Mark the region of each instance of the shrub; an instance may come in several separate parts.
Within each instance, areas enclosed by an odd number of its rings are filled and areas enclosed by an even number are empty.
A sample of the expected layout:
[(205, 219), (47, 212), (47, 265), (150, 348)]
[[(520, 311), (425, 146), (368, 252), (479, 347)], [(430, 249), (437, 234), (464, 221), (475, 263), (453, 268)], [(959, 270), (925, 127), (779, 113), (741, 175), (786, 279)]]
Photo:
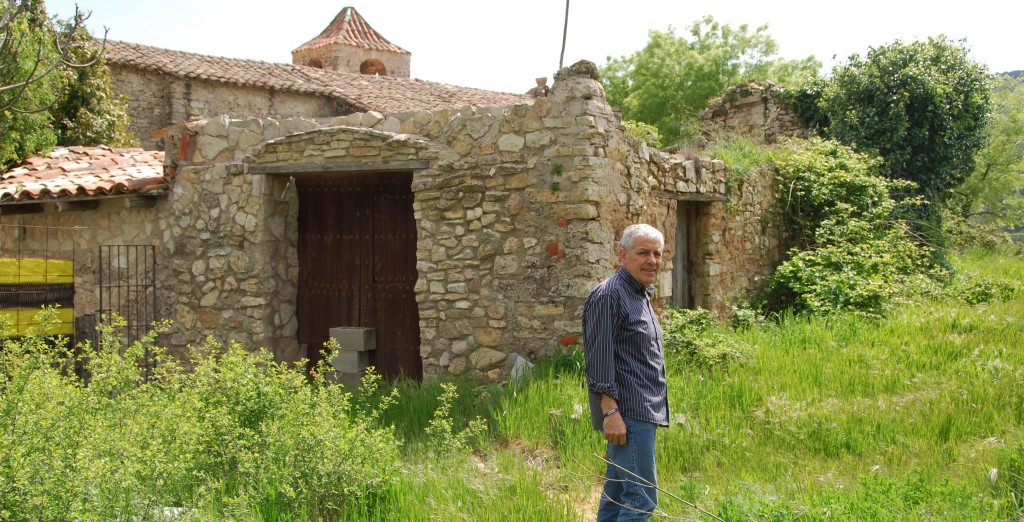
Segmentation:
[(1018, 297), (1024, 288), (1020, 282), (995, 279), (990, 277), (986, 277), (973, 273), (959, 274), (954, 283), (945, 293), (948, 298), (958, 300), (973, 305), (998, 301), (1009, 301)]
[(993, 251), (1001, 246), (1012, 244), (1011, 236), (997, 224), (991, 224), (975, 223), (946, 209), (943, 209), (942, 226), (947, 248), (962, 252), (974, 248), (982, 248)]
[(923, 195), (932, 203), (943, 202), (973, 169), (975, 157), (986, 141), (984, 132), (991, 95), (986, 66), (969, 59), (967, 46), (941, 36), (911, 43), (895, 42), (870, 49), (865, 57), (851, 55), (847, 62), (836, 66), (829, 77), (805, 93), (800, 101), (818, 106), (799, 112), (821, 126), (824, 135), (865, 152), (876, 153), (884, 162), (882, 173), (889, 178), (914, 181), (917, 194)]
[(743, 344), (714, 331), (717, 326), (714, 315), (710, 311), (703, 309), (692, 309), (670, 308), (665, 310), (663, 327), (665, 349), (667, 362), (672, 363), (703, 368), (726, 367), (733, 363), (743, 362), (749, 349)]
[(772, 158), (770, 150), (752, 138), (740, 135), (721, 134), (713, 137), (705, 152), (709, 155), (722, 160), (728, 166), (730, 188), (751, 174), (770, 164)]
[(465, 428), (457, 432), (454, 427), (454, 422), (451, 415), (452, 405), (458, 397), (457, 386), (451, 383), (441, 383), (443, 392), (440, 398), (440, 403), (426, 429), (426, 433), (430, 436), (430, 444), (432, 449), (439, 454), (457, 453), (469, 449), (471, 442), (487, 432), (487, 423), (481, 418), (472, 419)]
[(662, 139), (657, 127), (640, 121), (632, 120), (625, 120), (622, 122), (625, 129), (626, 133), (636, 138), (649, 146), (656, 148), (660, 148)]
[(772, 277), (760, 301), (762, 307), (771, 313), (791, 308), (794, 312), (827, 315), (846, 310), (868, 316), (881, 316), (892, 304), (934, 291), (946, 274), (933, 263), (932, 251), (915, 240), (908, 224), (895, 216), (919, 201), (912, 199), (897, 200), (892, 194), (906, 191), (909, 182), (888, 180), (878, 175), (878, 160), (855, 152), (835, 142), (814, 139), (805, 143), (792, 145), (778, 154), (775, 161), (778, 177), (779, 208), (786, 233), (794, 247)]
[[(272, 512), (299, 519), (336, 519), (383, 504), (390, 495), (400, 470), (399, 446), (392, 429), (378, 426), (379, 410), (388, 400), (368, 411), (366, 405), (354, 406), (350, 394), (318, 377), (311, 382), (299, 368), (277, 363), (265, 352), (250, 353), (234, 342), (225, 348), (211, 339), (189, 352), (194, 369), (188, 373), (153, 342), (161, 328), (130, 347), (121, 348), (117, 321), (103, 328), (99, 348), (83, 347), (90, 355), (84, 363), (90, 379), (88, 387), (66, 368), (73, 368), (74, 358), (61, 340), (51, 341), (36, 333), (22, 339), (7, 339), (0, 355), (0, 520), (148, 520), (167, 507), (184, 508), (202, 518), (222, 519), (268, 518)], [(136, 362), (148, 351), (161, 364), (146, 376)]]

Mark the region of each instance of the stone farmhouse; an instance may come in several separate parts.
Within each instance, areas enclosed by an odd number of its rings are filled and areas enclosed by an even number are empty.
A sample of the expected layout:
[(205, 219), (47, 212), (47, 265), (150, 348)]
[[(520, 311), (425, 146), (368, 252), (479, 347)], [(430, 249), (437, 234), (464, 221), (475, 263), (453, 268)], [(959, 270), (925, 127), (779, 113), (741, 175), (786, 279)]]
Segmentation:
[[(108, 59), (118, 89), (126, 95), (142, 149), (69, 148), (31, 159), (0, 178), (0, 258), (71, 259), (74, 263), (74, 315), (77, 321), (113, 311), (129, 316), (129, 330), (160, 318), (174, 321), (161, 343), (177, 350), (210, 337), (272, 351), (279, 360), (318, 359), (318, 350), (339, 326), (372, 335), (375, 350), (349, 353), (356, 370), (371, 364), (386, 376), (415, 378), (448, 373), (498, 380), (506, 378), (519, 358), (528, 360), (578, 342), (583, 301), (593, 287), (617, 269), (615, 249), (622, 230), (631, 223), (648, 222), (666, 232), (666, 268), (658, 282), (658, 306), (704, 307), (722, 314), (751, 291), (780, 259), (779, 237), (766, 218), (774, 189), (767, 172), (732, 180), (722, 161), (657, 151), (628, 135), (605, 98), (594, 64), (584, 61), (557, 72), (549, 94), (538, 98), (408, 79), (409, 53), (380, 37), (352, 8), (345, 8), (320, 35), (293, 51), (294, 64), (277, 64), (194, 55), (111, 41)], [(709, 111), (707, 120), (772, 136), (793, 131), (792, 118), (775, 101), (771, 85), (738, 87)]]

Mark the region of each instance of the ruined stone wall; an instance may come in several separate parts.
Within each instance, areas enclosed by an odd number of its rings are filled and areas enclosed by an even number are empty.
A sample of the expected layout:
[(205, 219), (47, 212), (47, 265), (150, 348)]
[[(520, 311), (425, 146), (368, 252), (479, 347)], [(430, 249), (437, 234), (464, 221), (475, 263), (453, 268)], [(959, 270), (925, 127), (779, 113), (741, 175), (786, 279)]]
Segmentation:
[(298, 277), (289, 225), (297, 221), (294, 206), (281, 199), (287, 188), (287, 178), (243, 175), (237, 162), (243, 152), (259, 143), (317, 127), (312, 121), (301, 119), (232, 121), (223, 116), (215, 119), (182, 126), (168, 137), (167, 150), (176, 171), (175, 186), (164, 218), (168, 227), (163, 235), (165, 262), (169, 267), (167, 278), (176, 290), (163, 295), (163, 310), (176, 323), (168, 343), (174, 348), (199, 343), (207, 336), (213, 336), (221, 342), (236, 341), (250, 350), (266, 348), (283, 360), (298, 359), (295, 310), (297, 294), (293, 282)]
[[(694, 293), (700, 295), (699, 304), (725, 318), (728, 314), (730, 305), (741, 303), (762, 289), (766, 280), (781, 261), (783, 254), (782, 232), (774, 215), (775, 191), (775, 174), (769, 169), (762, 169), (743, 178), (732, 179), (728, 203), (708, 205), (700, 218), (701, 239), (708, 260), (701, 268), (706, 277), (696, 279)], [(753, 83), (735, 86), (711, 103), (701, 117), (704, 128), (712, 140), (717, 130), (740, 134), (770, 144), (787, 137), (806, 138), (813, 133), (800, 123), (794, 112), (783, 100), (784, 88), (769, 82), (764, 84)]]
[[(312, 171), (347, 164), (386, 165), (418, 160), (427, 166), (413, 171), (414, 210), (417, 221), (417, 297), (424, 371), (429, 375), (445, 372), (497, 379), (506, 375), (510, 352), (532, 358), (578, 340), (583, 301), (593, 287), (617, 269), (615, 249), (623, 228), (642, 220), (661, 225), (672, 238), (675, 198), (680, 194), (725, 195), (724, 171), (708, 162), (666, 158), (626, 135), (604, 100), (602, 88), (586, 67), (556, 77), (551, 96), (526, 105), (386, 115), (365, 113), (316, 121), (300, 119), (231, 121), (224, 118), (181, 128), (167, 149), (179, 169), (169, 232), (174, 279), (191, 291), (180, 292), (174, 305), (181, 337), (174, 342), (193, 342), (210, 333), (273, 349), (281, 359), (295, 358), (295, 299), (297, 292), (297, 196), (287, 188), (286, 176), (250, 173), (302, 168)], [(670, 296), (670, 274), (658, 282), (661, 299)]]
[(773, 143), (784, 137), (809, 137), (812, 133), (800, 123), (795, 113), (781, 98), (786, 89), (771, 82), (762, 84), (753, 82), (732, 87), (718, 99), (712, 101), (700, 117), (706, 129), (716, 129), (734, 132), (762, 139), (768, 143)]
[[(125, 209), (123, 199), (104, 202), (94, 211), (3, 216), (2, 222), (87, 227), (61, 246), (94, 257), (97, 244), (137, 243), (158, 245), (159, 314), (175, 321), (171, 334), (161, 342), (179, 350), (213, 336), (223, 343), (233, 339), (249, 349), (267, 348), (283, 361), (302, 357), (297, 343), (298, 247), (297, 242), (298, 198), (288, 176), (340, 167), (378, 169), (414, 163), (414, 211), (417, 222), (417, 299), (420, 315), (421, 353), (426, 374), (454, 373), (499, 380), (507, 375), (512, 352), (531, 358), (579, 341), (582, 303), (592, 288), (618, 269), (616, 251), (622, 230), (631, 223), (648, 222), (663, 230), (667, 239), (665, 268), (657, 284), (659, 305), (671, 297), (677, 207), (688, 200), (699, 209), (689, 258), (695, 304), (723, 314), (759, 284), (779, 259), (778, 235), (766, 217), (774, 194), (771, 173), (756, 173), (730, 181), (722, 161), (669, 155), (649, 148), (624, 132), (608, 105), (590, 67), (585, 62), (559, 72), (550, 95), (526, 105), (395, 114), (362, 113), (316, 120), (303, 118), (231, 120), (227, 116), (176, 126), (166, 140), (167, 162), (175, 177), (173, 188), (154, 209)], [(96, 271), (88, 261), (75, 266), (86, 284)], [(94, 290), (82, 293), (82, 309), (94, 305)], [(17, 237), (3, 233), (5, 253)], [(39, 244), (30, 230), (24, 244)]]
[(771, 170), (759, 170), (736, 182), (729, 194), (728, 202), (717, 202), (704, 205), (698, 219), (698, 239), (701, 256), (696, 270), (700, 276), (693, 279), (693, 292), (697, 306), (713, 311), (719, 318), (726, 319), (730, 313), (730, 306), (748, 303), (751, 297), (762, 289), (767, 278), (781, 261), (782, 254), (781, 231), (773, 217), (773, 205), (775, 201), (775, 176)]

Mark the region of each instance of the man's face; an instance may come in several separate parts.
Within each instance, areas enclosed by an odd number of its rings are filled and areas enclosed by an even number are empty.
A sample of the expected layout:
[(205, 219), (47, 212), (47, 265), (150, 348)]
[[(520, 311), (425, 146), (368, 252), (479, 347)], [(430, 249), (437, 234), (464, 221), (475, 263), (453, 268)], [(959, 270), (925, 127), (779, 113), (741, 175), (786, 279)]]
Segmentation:
[(654, 284), (662, 261), (662, 248), (657, 240), (645, 238), (636, 238), (630, 250), (620, 249), (620, 261), (622, 265), (632, 277), (645, 286)]

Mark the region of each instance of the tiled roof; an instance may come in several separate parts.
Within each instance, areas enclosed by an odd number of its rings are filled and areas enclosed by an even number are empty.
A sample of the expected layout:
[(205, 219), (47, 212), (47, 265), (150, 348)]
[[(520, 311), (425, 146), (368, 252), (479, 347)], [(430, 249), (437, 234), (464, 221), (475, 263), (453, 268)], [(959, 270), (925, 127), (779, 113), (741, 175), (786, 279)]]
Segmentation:
[(294, 50), (293, 54), (299, 51), (318, 48), (336, 42), (362, 48), (387, 51), (403, 54), (410, 54), (409, 52), (393, 44), (373, 29), (353, 7), (344, 7), (334, 19), (318, 36)]
[(138, 148), (75, 147), (58, 148), (46, 155), (30, 157), (20, 165), (0, 175), (0, 204), (6, 203), (99, 196), (140, 194), (167, 188), (168, 184), (163, 168), (164, 151), (149, 151)]
[(179, 78), (198, 79), (266, 89), (321, 95), (341, 100), (361, 111), (373, 110), (384, 113), (431, 110), (467, 106), (501, 106), (532, 102), (532, 98), (519, 94), (503, 93), (413, 79), (345, 73), (297, 65), (218, 57), (163, 49), (132, 43), (108, 40), (106, 45), (106, 59), (109, 64), (163, 73)]

